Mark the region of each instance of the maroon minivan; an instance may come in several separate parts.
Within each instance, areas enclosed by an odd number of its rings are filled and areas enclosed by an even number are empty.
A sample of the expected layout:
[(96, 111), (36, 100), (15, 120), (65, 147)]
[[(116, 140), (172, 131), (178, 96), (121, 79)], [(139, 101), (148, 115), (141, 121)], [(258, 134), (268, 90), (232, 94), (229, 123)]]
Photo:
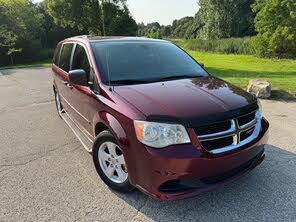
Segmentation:
[(265, 156), (264, 151), (269, 124), (262, 116), (261, 107), (256, 97), (226, 82), (211, 75), (197, 62), (184, 51), (175, 45), (167, 41), (130, 37), (93, 37), (81, 36), (67, 39), (59, 43), (55, 52), (52, 69), (54, 78), (53, 87), (58, 114), (68, 124), (87, 151), (92, 153), (95, 167), (100, 177), (110, 188), (122, 192), (129, 192), (136, 188), (156, 199), (163, 200), (176, 200), (195, 196), (201, 192), (216, 188), (241, 176), (253, 169), (262, 162)]

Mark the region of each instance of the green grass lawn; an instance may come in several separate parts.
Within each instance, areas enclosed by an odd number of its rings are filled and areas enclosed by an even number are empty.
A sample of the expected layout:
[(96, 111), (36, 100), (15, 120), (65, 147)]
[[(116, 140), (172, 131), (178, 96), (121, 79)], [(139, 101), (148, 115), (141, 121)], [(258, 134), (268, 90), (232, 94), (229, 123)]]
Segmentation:
[(205, 64), (206, 70), (213, 75), (223, 79), (240, 87), (246, 89), (248, 84), (249, 80), (254, 79), (261, 79), (268, 80), (272, 85), (273, 94), (273, 98), (291, 98), (295, 97), (296, 89), (296, 60), (280, 60), (266, 59), (258, 58), (253, 56), (239, 55), (231, 55), (208, 53), (202, 52), (188, 51), (189, 54), (193, 56), (196, 60)]
[(47, 61), (37, 62), (26, 64), (21, 64), (6, 66), (0, 66), (0, 70), (7, 69), (23, 68), (38, 67), (51, 67), (52, 63), (52, 60), (45, 60)]

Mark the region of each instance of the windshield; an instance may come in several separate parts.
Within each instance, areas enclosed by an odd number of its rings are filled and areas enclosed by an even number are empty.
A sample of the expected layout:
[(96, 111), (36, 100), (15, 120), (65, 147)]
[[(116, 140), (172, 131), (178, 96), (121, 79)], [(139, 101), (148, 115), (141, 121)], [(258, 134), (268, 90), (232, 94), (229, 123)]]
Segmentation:
[(110, 80), (111, 84), (130, 84), (154, 82), (165, 80), (201, 77), (208, 75), (204, 69), (194, 60), (182, 50), (173, 44), (166, 42), (132, 42), (93, 42), (92, 47), (94, 51), (97, 63), (101, 73), (101, 78), (104, 83), (108, 84), (110, 76)]

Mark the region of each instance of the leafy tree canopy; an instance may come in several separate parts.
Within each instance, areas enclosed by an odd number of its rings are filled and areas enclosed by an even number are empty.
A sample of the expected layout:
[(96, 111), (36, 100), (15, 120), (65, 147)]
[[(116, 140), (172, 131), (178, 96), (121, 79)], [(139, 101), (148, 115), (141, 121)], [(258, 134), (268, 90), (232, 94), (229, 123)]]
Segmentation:
[[(78, 29), (81, 32), (97, 35), (112, 35), (116, 34), (125, 35), (136, 34), (137, 28), (136, 23), (130, 15), (129, 11), (126, 5), (126, 0), (110, 0), (106, 1), (102, 0), (48, 0), (48, 8), (49, 14), (53, 17), (56, 24), (59, 24), (63, 27), (69, 27)], [(119, 26), (125, 25), (127, 31)]]
[(256, 1), (254, 0), (199, 0), (200, 9), (197, 14), (195, 18), (195, 27), (191, 27), (192, 31), (196, 31), (196, 36), (200, 38), (207, 39), (217, 39), (234, 37), (238, 37), (249, 36), (254, 35), (254, 14), (251, 9), (251, 5)]
[(253, 7), (253, 11), (257, 14), (255, 20), (255, 24), (256, 30), (258, 34), (254, 40), (253, 44), (256, 51), (258, 55), (264, 56), (275, 55), (279, 57), (288, 56), (296, 56), (296, 0), (257, 0)]
[(0, 0), (0, 22), (1, 20), (0, 29), (0, 55), (6, 55), (10, 57), (11, 63), (14, 62), (13, 58), (16, 53), (24, 52), (24, 54), (29, 54), (33, 52), (32, 48), (39, 46), (39, 35), (42, 31), (42, 24), (43, 18), (42, 14), (38, 13), (36, 9), (32, 3), (28, 0)]
[(194, 18), (192, 17), (185, 17), (178, 20), (174, 20), (172, 26), (173, 30), (173, 35), (178, 38), (187, 38), (186, 33), (189, 27), (191, 27), (193, 23)]

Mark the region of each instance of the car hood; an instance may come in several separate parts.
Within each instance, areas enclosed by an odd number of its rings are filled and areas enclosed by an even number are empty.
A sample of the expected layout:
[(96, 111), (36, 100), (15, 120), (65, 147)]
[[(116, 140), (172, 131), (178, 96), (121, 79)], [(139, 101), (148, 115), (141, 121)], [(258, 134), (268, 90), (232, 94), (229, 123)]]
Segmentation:
[(162, 82), (136, 85), (122, 86), (116, 86), (114, 89), (115, 92), (128, 102), (134, 106), (140, 111), (147, 116), (170, 116), (180, 118), (193, 118), (214, 115), (241, 108), (253, 103), (256, 102), (255, 97), (239, 88), (219, 79), (210, 76), (192, 79), (186, 79)]

